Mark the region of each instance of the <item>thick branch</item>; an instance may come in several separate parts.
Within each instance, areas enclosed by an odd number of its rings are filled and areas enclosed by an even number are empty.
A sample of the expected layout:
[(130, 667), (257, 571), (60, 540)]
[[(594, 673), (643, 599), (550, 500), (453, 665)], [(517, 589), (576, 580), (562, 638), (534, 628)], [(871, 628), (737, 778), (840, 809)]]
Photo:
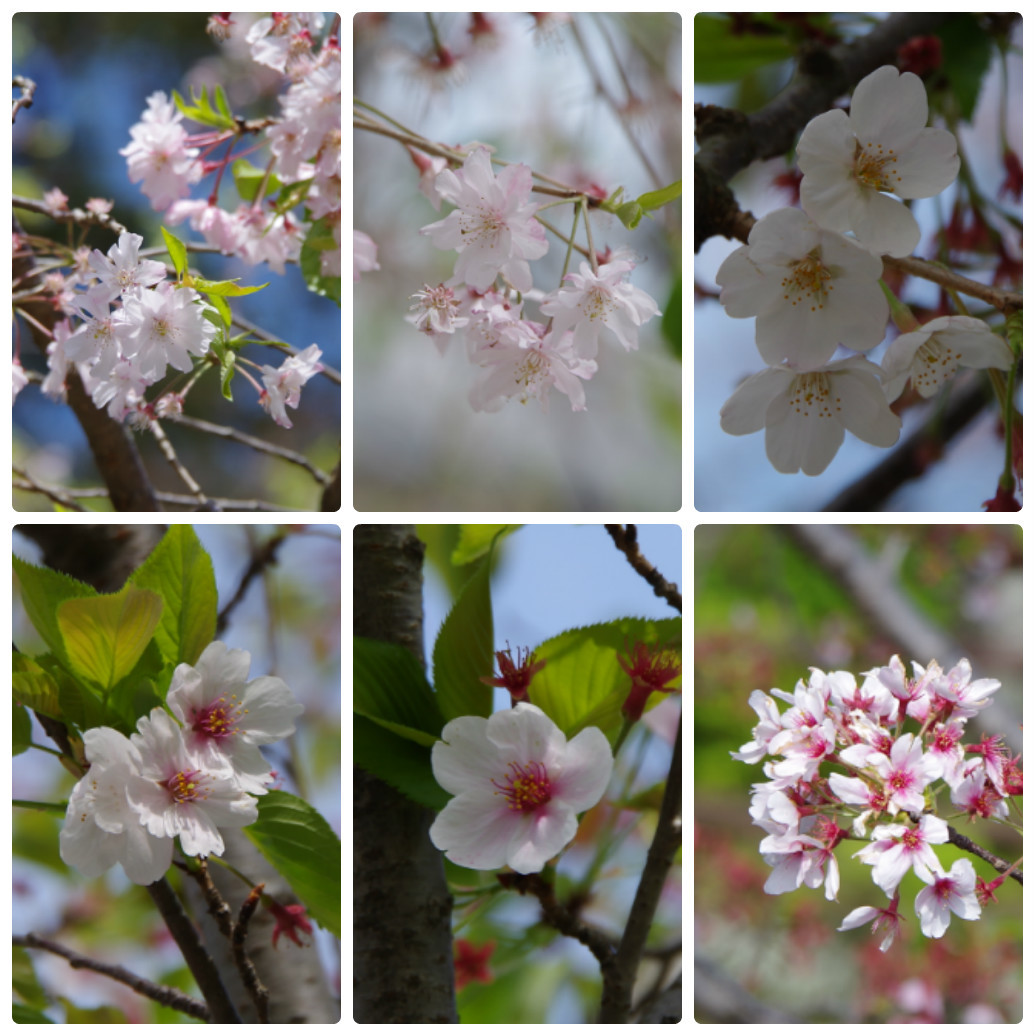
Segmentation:
[(667, 875), (682, 838), (681, 817), (681, 721), (673, 749), (673, 755), (655, 831), (613, 967), (603, 969), (604, 983), (599, 1023), (626, 1023), (632, 1006), (633, 988), (639, 964)]
[(624, 554), (635, 571), (648, 582), (656, 595), (666, 600), (673, 608), (681, 613), (682, 607), (681, 596), (677, 585), (666, 580), (658, 570), (641, 552), (637, 540), (637, 529), (635, 525), (606, 525), (605, 528), (619, 550)]
[(121, 966), (103, 963), (84, 956), (54, 941), (30, 933), (23, 936), (13, 936), (12, 945), (43, 950), (66, 959), (72, 968), (89, 970), (108, 977), (159, 1003), (206, 1022), (211, 1019), (210, 1011), (203, 1003), (174, 988), (163, 986), (134, 974)]

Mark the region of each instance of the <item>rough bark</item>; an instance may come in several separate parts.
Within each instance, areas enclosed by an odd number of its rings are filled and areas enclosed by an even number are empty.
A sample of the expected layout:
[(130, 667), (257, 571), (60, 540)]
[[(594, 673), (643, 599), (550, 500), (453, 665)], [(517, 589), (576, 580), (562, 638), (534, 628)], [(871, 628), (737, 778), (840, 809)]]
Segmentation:
[[(427, 837), (434, 812), (413, 803), (370, 774), (357, 769), (354, 773), (354, 909), (353, 922), (354, 1020), (359, 1023), (457, 1023), (450, 920), (451, 904), (441, 856)], [(354, 530), (354, 632), (365, 637), (405, 645), (423, 664), (422, 547), (411, 526), (361, 525)]]

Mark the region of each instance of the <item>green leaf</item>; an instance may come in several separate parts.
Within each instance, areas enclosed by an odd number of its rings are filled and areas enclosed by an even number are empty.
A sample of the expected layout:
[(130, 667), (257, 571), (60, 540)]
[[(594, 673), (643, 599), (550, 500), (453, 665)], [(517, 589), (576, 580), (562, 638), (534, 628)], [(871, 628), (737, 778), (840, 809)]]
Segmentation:
[[(125, 732), (132, 732), (138, 719), (156, 707), (161, 707), (164, 701), (164, 692), (168, 686), (169, 678), (160, 676), (165, 670), (165, 662), (153, 638), (148, 644), (134, 668), (111, 688), (106, 703), (110, 713), (119, 716), (121, 723), (110, 723)], [(156, 687), (159, 681), (162, 685), (163, 693), (159, 694)]]
[(945, 22), (936, 32), (942, 43), (942, 62), (940, 69), (947, 79), (963, 119), (971, 122), (986, 72), (992, 60), (994, 47), (990, 36), (972, 14), (960, 14)]
[(430, 761), (431, 753), (430, 748), (395, 735), (383, 726), (359, 715), (355, 715), (353, 730), (353, 762), (355, 766), (377, 777), (411, 800), (426, 807), (439, 810), (445, 807), (451, 796), (434, 779)]
[(17, 1003), (12, 1003), (12, 1019), (15, 1024), (54, 1024), (55, 1022), (39, 1010)]
[(662, 335), (672, 352), (677, 358), (681, 359), (682, 331), (682, 318), (681, 289), (682, 279), (680, 274), (675, 280), (663, 313), (661, 323), (661, 329)]
[[(333, 241), (330, 219), (326, 216), (312, 224), (302, 248), (300, 258), (300, 267), (308, 289), (319, 295), (330, 298), (341, 305), (341, 278), (321, 275), (321, 256), (327, 249), (320, 246), (321, 242)], [(341, 247), (333, 245), (339, 252)]]
[[(659, 620), (624, 618), (615, 621), (566, 631), (535, 648), (536, 659), (547, 663), (533, 678), (529, 688), (529, 700), (544, 711), (569, 738), (588, 726), (597, 726), (612, 740), (622, 725), (621, 708), (629, 692), (630, 680), (617, 661), (618, 655), (627, 656), (637, 641), (681, 653), (681, 618)], [(665, 695), (656, 692), (648, 700), (648, 709), (660, 702)], [(674, 680), (672, 685), (678, 688), (681, 682)]]
[(286, 792), (273, 790), (258, 799), (259, 820), (244, 829), (245, 833), (273, 866), (285, 877), (313, 920), (340, 938), (341, 890), (341, 847), (340, 840), (320, 813), (305, 801)]
[(465, 586), (438, 633), (433, 652), (433, 679), (440, 712), (447, 721), (462, 715), (488, 716), (492, 709), (492, 689), (480, 681), (480, 677), (491, 677), (494, 670), (492, 609), (490, 591), (491, 549)]
[(188, 270), (187, 250), (184, 243), (163, 226), (160, 227), (166, 247), (177, 274), (178, 278), (182, 279)]
[(192, 666), (215, 635), (218, 598), (212, 562), (192, 527), (187, 524), (173, 524), (143, 564), (128, 580), (134, 586), (155, 591), (166, 603), (154, 633), (155, 641), (169, 668), (184, 662)]
[(158, 593), (129, 584), (117, 593), (90, 598), (67, 600), (58, 606), (57, 616), (72, 671), (107, 693), (117, 683), (130, 673), (139, 660), (159, 624), (163, 607), (163, 599)]
[(353, 711), (406, 738), (427, 747), (439, 739), (444, 722), (434, 695), (415, 656), (403, 646), (354, 636), (353, 675)]
[(14, 699), (29, 708), (55, 719), (61, 719), (61, 712), (58, 697), (58, 685), (55, 679), (35, 660), (15, 650), (12, 656), (12, 687)]
[(209, 310), (205, 310), (205, 314), (218, 329), (225, 334), (231, 326), (233, 318), (232, 312), (228, 304), (222, 296), (209, 294), (207, 297), (210, 304), (219, 318), (219, 322), (212, 318)]
[(68, 599), (96, 597), (98, 592), (92, 587), (68, 576), (50, 569), (30, 564), (15, 556), (13, 560), (14, 571), (19, 580), (22, 598), (27, 617), (51, 651), (61, 659), (66, 658), (64, 641), (56, 618), (57, 607)]
[(241, 286), (234, 280), (210, 281), (195, 276), (191, 281), (191, 286), (208, 296), (214, 302), (215, 298), (234, 297), (249, 295), (262, 290), (267, 287), (269, 282), (256, 286)]
[(645, 210), (651, 210), (662, 207), (681, 196), (681, 179), (661, 189), (645, 193), (639, 196), (635, 201)]
[(12, 722), (12, 755), (18, 755), (25, 752), (29, 747), (32, 741), (32, 722), (27, 710), (24, 706), (16, 702), (12, 702), (13, 711)]
[[(180, 111), (188, 118), (200, 123), (213, 126), (220, 129), (236, 129), (236, 123), (228, 109), (217, 112), (212, 106), (209, 100), (207, 87), (203, 86), (199, 97), (195, 95), (192, 86), (191, 93), (191, 104), (187, 104), (177, 90), (172, 91), (173, 100)], [(219, 100), (217, 95), (217, 105)]]
[[(237, 159), (232, 166), (232, 172), (238, 193), (245, 202), (254, 202), (267, 171), (255, 166), (245, 159)], [(271, 173), (267, 181), (265, 193), (271, 195), (279, 191), (282, 185), (278, 177)]]
[(623, 224), (630, 229), (635, 229), (645, 213), (637, 201), (630, 201), (618, 206), (614, 211)]
[(214, 90), (214, 94), (217, 110), (228, 120), (232, 122), (234, 121), (232, 112), (229, 107), (225, 91), (222, 85), (217, 84)]
[(461, 524), (459, 528), (459, 538), (450, 558), (452, 565), (461, 566), (474, 562), (488, 553), (497, 537), (502, 538), (521, 527), (520, 525)]
[(694, 81), (700, 83), (732, 82), (741, 79), (760, 68), (793, 57), (793, 45), (783, 34), (759, 35), (749, 33), (733, 34), (732, 21), (727, 15), (699, 14), (694, 17)]
[(236, 365), (236, 352), (227, 349), (221, 359), (221, 376), (220, 381), (222, 394), (228, 401), (232, 401), (232, 395), (231, 384)]

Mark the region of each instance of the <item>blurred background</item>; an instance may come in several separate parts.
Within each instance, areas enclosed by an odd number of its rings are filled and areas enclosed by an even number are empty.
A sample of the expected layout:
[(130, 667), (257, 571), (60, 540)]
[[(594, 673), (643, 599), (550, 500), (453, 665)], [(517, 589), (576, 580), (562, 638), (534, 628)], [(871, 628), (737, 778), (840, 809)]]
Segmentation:
[[(1003, 734), (1015, 755), (1021, 751), (1022, 583), (1021, 529), (1013, 525), (701, 526), (695, 532), (695, 738), (694, 742), (695, 938), (699, 1021), (721, 1019), (708, 1012), (724, 999), (746, 1014), (726, 1022), (1019, 1022), (1021, 1006), (1021, 888), (1008, 879), (975, 923), (954, 918), (942, 940), (923, 938), (912, 908), (920, 880), (909, 874), (902, 885), (903, 934), (885, 955), (867, 926), (840, 933), (835, 930), (852, 908), (886, 903), (868, 868), (850, 856), (860, 846), (846, 841), (836, 851), (842, 877), (839, 901), (828, 902), (821, 887), (770, 897), (762, 889), (771, 870), (757, 850), (765, 831), (751, 823), (748, 811), (752, 784), (765, 781), (761, 763), (752, 766), (729, 757), (750, 739), (759, 718), (747, 703), (753, 689), (792, 691), (811, 666), (859, 674), (885, 664), (897, 652), (905, 664), (938, 660), (946, 669), (969, 657), (975, 677), (1001, 680), (993, 705), (968, 723), (964, 743), (977, 743), (982, 732)], [(1021, 855), (1021, 836), (998, 824), (956, 820), (957, 828), (1010, 862)], [(937, 852), (946, 867), (962, 852), (949, 846)], [(997, 875), (989, 865), (968, 855), (986, 881)]]
[[(206, 13), (32, 13), (15, 14), (12, 24), (13, 70), (37, 83), (32, 108), (20, 110), (13, 131), (13, 193), (39, 200), (52, 187), (61, 187), (73, 208), (96, 196), (114, 201), (113, 217), (144, 239), (144, 247), (161, 245), (160, 216), (128, 176), (125, 158), (118, 153), (130, 140), (130, 127), (139, 121), (151, 92), (177, 90), (188, 100), (191, 89), (223, 83), (233, 112), (248, 118), (277, 113), (286, 82), (278, 72), (253, 63), (243, 37), (256, 15), (235, 15), (235, 33), (222, 45), (205, 34)], [(341, 312), (336, 303), (307, 291), (298, 267), (289, 265), (283, 277), (234, 258), (207, 254), (191, 256), (191, 263), (208, 279), (240, 278), (242, 285), (269, 284), (269, 288), (233, 302), (232, 310), (300, 350), (318, 343), (328, 366), (341, 369)], [(240, 376), (233, 381), (234, 403), (223, 399), (216, 378), (207, 375), (188, 397), (187, 414), (228, 425), (303, 454), (329, 472), (339, 459), (341, 390), (324, 376), (314, 377), (304, 388), (299, 409), (290, 411), (293, 429), (281, 429), (257, 403), (257, 391)], [(310, 475), (290, 464), (193, 430), (169, 425), (170, 438), (188, 470), (214, 495), (269, 498), (291, 509), (316, 509), (320, 491)], [(14, 408), (14, 458), (43, 482), (70, 485), (99, 484), (82, 432), (69, 407), (52, 402), (34, 384), (21, 393)], [(134, 435), (157, 489), (179, 493), (185, 489), (147, 434)], [(15, 213), (27, 232), (66, 241), (67, 230), (44, 217), (20, 210)], [(23, 366), (45, 372), (45, 364), (24, 326), (19, 326)], [(258, 363), (279, 366), (284, 354), (275, 349), (250, 346), (244, 354)], [(117, 237), (109, 231), (91, 227), (85, 243), (106, 253)], [(51, 509), (51, 504), (37, 495), (15, 493), (18, 510)], [(220, 194), (223, 207), (237, 208), (232, 177), (226, 176)], [(201, 235), (184, 224), (169, 228), (182, 239), (202, 241)], [(214, 181), (211, 175), (193, 187), (192, 198), (205, 198)], [(264, 164), (269, 152), (267, 148), (248, 156), (254, 164)], [(196, 123), (186, 123), (189, 133), (201, 130)]]
[[(443, 355), (406, 320), (413, 292), (451, 277), (456, 253), (439, 251), (418, 230), (444, 216), (417, 189), (417, 171), (401, 143), (367, 132), (356, 132), (354, 142), (354, 226), (377, 242), (380, 270), (363, 274), (353, 292), (355, 506), (360, 510), (676, 510), (680, 504), (681, 401), (678, 318), (673, 341), (662, 337), (660, 317), (641, 328), (638, 351), (630, 354), (604, 334), (597, 373), (586, 385), (588, 411), (573, 413), (567, 398), (554, 391), (547, 410), (510, 401), (497, 413), (473, 413), (466, 398), (477, 372), (457, 342)], [(423, 14), (358, 15), (354, 22), (354, 86), (357, 97), (427, 138), (453, 145), (478, 140), (495, 147), (497, 156), (572, 184), (597, 184), (609, 194), (622, 185), (628, 200), (681, 177), (681, 20), (676, 14), (479, 15), (490, 28), (471, 36), (471, 14), (432, 15), (441, 44), (456, 59), (447, 67), (434, 61), (429, 23)], [(607, 213), (594, 213), (595, 248), (630, 246), (640, 258), (631, 282), (651, 294), (665, 311), (681, 272), (681, 205), (669, 204), (631, 231)], [(558, 286), (565, 247), (550, 234), (550, 252), (532, 266), (536, 288), (546, 292)], [(557, 227), (571, 228), (570, 208), (549, 213)], [(648, 171), (629, 139), (634, 138), (655, 172)]]
[[(1005, 190), (1004, 147), (1021, 155), (1021, 38), (1019, 18), (1002, 39), (974, 16), (961, 13), (940, 30), (940, 65), (924, 73), (934, 125), (945, 125), (944, 112), (950, 112), (965, 165), (960, 181), (937, 197), (909, 203), (923, 230), (915, 255), (941, 260), (969, 278), (1019, 290), (1022, 218), (1021, 196)], [(830, 466), (819, 476), (779, 474), (767, 460), (763, 432), (742, 436), (727, 435), (719, 426), (719, 409), (744, 379), (765, 367), (755, 345), (755, 319), (730, 319), (718, 301), (717, 269), (742, 242), (714, 236), (703, 244), (694, 261), (694, 505), (706, 512), (818, 511), (890, 453), (848, 435)], [(869, 31), (886, 13), (698, 15), (695, 24), (694, 101), (754, 113), (786, 87), (794, 72), (793, 53), (804, 42), (827, 47), (832, 39), (850, 40)], [(989, 408), (951, 440), (941, 457), (874, 509), (897, 511), (977, 511), (996, 491), (994, 473), (1003, 468), (1003, 444), (995, 413)], [(749, 165), (730, 184), (742, 209), (760, 218), (781, 207), (798, 205), (796, 162), (793, 154)], [(912, 277), (902, 296), (922, 322), (952, 311), (934, 283)], [(939, 404), (935, 399), (928, 405), (913, 406), (903, 414), (903, 439), (929, 419)], [(879, 364), (886, 347), (883, 343), (865, 356)], [(986, 316), (981, 304), (967, 298), (973, 316)], [(709, 29), (739, 18), (741, 29)], [(840, 348), (834, 360), (856, 354)]]
[[(280, 788), (309, 800), (341, 837), (341, 701), (340, 634), (341, 564), (340, 533), (336, 526), (294, 526), (276, 551), (277, 561), (252, 582), (220, 638), (231, 647), (245, 649), (251, 653), (250, 679), (267, 674), (281, 676), (305, 708), (293, 737), (264, 749), (264, 754), (281, 776)], [(174, 987), (193, 988), (191, 976), (144, 888), (130, 883), (118, 865), (92, 881), (65, 866), (57, 853), (61, 816), (17, 808), (13, 813), (12, 924), (14, 933), (35, 932)], [(45, 989), (61, 991), (62, 1000), (47, 1011), (60, 1023), (185, 1022), (183, 1015), (153, 1003), (103, 976), (70, 968), (61, 958), (35, 951), (31, 957)], [(198, 525), (195, 530), (213, 562), (221, 610), (233, 596), (256, 550), (277, 530), (264, 525), (226, 526)], [(13, 798), (39, 801), (65, 801), (75, 781), (52, 756), (31, 749), (13, 760)], [(30, 656), (46, 650), (26, 618), (16, 586), (13, 602), (14, 643)], [(313, 927), (331, 988), (340, 989), (340, 957), (337, 939)], [(38, 564), (38, 547), (14, 530), (15, 555)], [(51, 744), (34, 719), (34, 743)]]
[[(630, 566), (601, 525), (527, 525), (498, 542), (491, 585), (495, 648), (532, 648), (565, 630), (627, 616), (666, 619), (678, 616)], [(491, 944), (487, 962), (489, 980), (471, 981), (457, 991), (462, 1023), (590, 1023), (599, 1012), (600, 968), (588, 948), (539, 921), (540, 906), (533, 898), (501, 893), (492, 875), (462, 869), (446, 860), (447, 877), (457, 886), (494, 885), (491, 895), (458, 897), (454, 917), (455, 938), (479, 950)], [(576, 839), (557, 865), (558, 899), (580, 904), (583, 919), (612, 935), (622, 932), (657, 820), (657, 809), (669, 765), (683, 699), (673, 694), (646, 714), (620, 752), (606, 799), (583, 816)], [(418, 533), (428, 547), (425, 568), (425, 650), (429, 660), (437, 633), (467, 575), (447, 562), (456, 542), (456, 525), (418, 526)], [(680, 969), (682, 908), (680, 851), (665, 883), (634, 1001), (639, 1001), (653, 981), (667, 976), (666, 986)], [(640, 550), (665, 578), (682, 588), (682, 535), (678, 525), (637, 525)], [(510, 707), (509, 694), (497, 687), (493, 710)], [(621, 799), (630, 804), (626, 809), (609, 804)]]

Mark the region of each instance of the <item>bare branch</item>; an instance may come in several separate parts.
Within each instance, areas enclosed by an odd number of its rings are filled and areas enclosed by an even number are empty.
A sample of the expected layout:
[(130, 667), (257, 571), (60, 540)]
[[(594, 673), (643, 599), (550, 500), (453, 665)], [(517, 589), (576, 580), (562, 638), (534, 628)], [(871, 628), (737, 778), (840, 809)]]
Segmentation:
[(212, 1017), (205, 1004), (174, 988), (158, 984), (135, 974), (118, 965), (104, 963), (84, 956), (58, 943), (31, 933), (22, 936), (16, 935), (12, 937), (12, 945), (46, 951), (66, 959), (73, 969), (85, 969), (108, 977), (159, 1003), (206, 1022)]
[(98, 226), (108, 229), (117, 234), (127, 233), (127, 228), (107, 213), (89, 211), (81, 208), (67, 209), (57, 209), (41, 200), (17, 196), (12, 196), (13, 208), (44, 215), (57, 222), (70, 223), (80, 226)]
[[(27, 474), (14, 479), (12, 486), (16, 490), (43, 494), (60, 505), (80, 511), (88, 510), (75, 501), (81, 499), (109, 499), (109, 491), (101, 487), (90, 487), (66, 489), (45, 485)], [(224, 511), (287, 513), (297, 512), (297, 508), (289, 508), (263, 500), (210, 497), (209, 502)], [(160, 491), (155, 493), (155, 497), (160, 503), (192, 510), (197, 510), (197, 500), (192, 496)]]
[(269, 1023), (269, 991), (260, 979), (253, 964), (246, 951), (245, 942), (249, 923), (259, 904), (264, 885), (258, 884), (240, 906), (237, 920), (233, 924), (231, 936), (234, 958), (243, 982), (255, 1006), (260, 1023)]
[(1007, 315), (1023, 308), (1023, 296), (1016, 292), (1003, 291), (962, 276), (934, 262), (910, 256), (897, 258), (884, 255), (883, 260), (886, 269), (890, 267), (928, 280), (972, 298), (977, 298), (988, 303)]
[(288, 534), (286, 529), (277, 530), (265, 543), (254, 550), (250, 563), (243, 575), (235, 593), (218, 615), (216, 630), (217, 637), (225, 630), (232, 612), (243, 598), (251, 582), (268, 567), (276, 563), (276, 554)]
[(673, 749), (673, 754), (655, 832), (613, 966), (603, 970), (604, 983), (599, 1023), (626, 1023), (632, 1007), (633, 988), (639, 964), (667, 875), (682, 838), (681, 815), (681, 719)]
[(230, 427), (216, 424), (181, 414), (167, 416), (165, 420), (243, 444), (255, 450), (303, 467), (323, 486), (331, 482), (331, 476), (314, 465), (302, 454), (270, 443)]
[(16, 75), (13, 78), (13, 86), (19, 88), (21, 92), (19, 97), (13, 101), (12, 114), (12, 124), (15, 122), (18, 111), (23, 108), (28, 108), (32, 106), (34, 95), (37, 85), (34, 81), (24, 76)]
[(663, 598), (675, 609), (681, 613), (682, 607), (681, 595), (676, 585), (665, 580), (657, 568), (650, 563), (640, 550), (637, 541), (637, 529), (635, 525), (611, 525), (605, 524), (605, 528), (614, 541), (617, 548), (624, 554), (635, 571), (645, 579), (654, 591), (655, 595)]
[(213, 509), (214, 505), (209, 497), (205, 494), (200, 485), (180, 461), (157, 419), (151, 417), (148, 426), (161, 451), (176, 473), (186, 485), (202, 508)]

